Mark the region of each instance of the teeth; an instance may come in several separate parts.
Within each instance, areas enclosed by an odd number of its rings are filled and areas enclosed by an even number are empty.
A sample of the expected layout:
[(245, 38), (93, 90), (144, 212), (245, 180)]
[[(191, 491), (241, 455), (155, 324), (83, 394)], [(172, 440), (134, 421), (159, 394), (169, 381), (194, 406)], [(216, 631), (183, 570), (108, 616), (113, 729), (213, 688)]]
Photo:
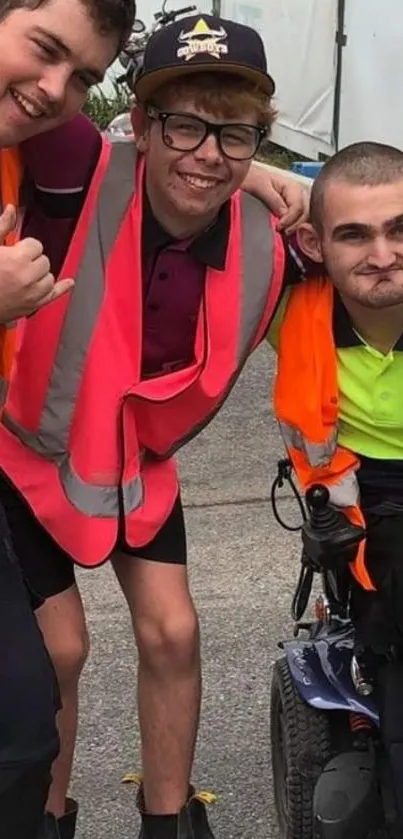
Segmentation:
[(43, 115), (43, 111), (16, 91), (12, 89), (11, 93), (13, 97), (23, 109), (29, 117), (35, 118), (39, 117)]
[(182, 178), (191, 185), (201, 189), (207, 189), (212, 187), (216, 185), (217, 181), (213, 179), (209, 179), (196, 176), (192, 176), (187, 174), (181, 174)]

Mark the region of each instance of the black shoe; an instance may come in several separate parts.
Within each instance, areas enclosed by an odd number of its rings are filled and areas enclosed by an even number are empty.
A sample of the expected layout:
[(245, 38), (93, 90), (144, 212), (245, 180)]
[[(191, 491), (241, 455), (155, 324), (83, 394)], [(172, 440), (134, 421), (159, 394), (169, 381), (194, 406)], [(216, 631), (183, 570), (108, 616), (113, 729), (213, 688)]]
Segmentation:
[(204, 802), (192, 788), (188, 801), (178, 814), (161, 816), (148, 814), (145, 810), (142, 789), (140, 789), (137, 804), (141, 814), (142, 822), (139, 839), (215, 839), (208, 822), (206, 808)]
[(44, 824), (37, 839), (74, 839), (78, 809), (78, 804), (72, 799), (68, 798), (66, 801), (66, 808), (65, 813), (61, 818), (57, 819), (52, 813), (45, 813)]

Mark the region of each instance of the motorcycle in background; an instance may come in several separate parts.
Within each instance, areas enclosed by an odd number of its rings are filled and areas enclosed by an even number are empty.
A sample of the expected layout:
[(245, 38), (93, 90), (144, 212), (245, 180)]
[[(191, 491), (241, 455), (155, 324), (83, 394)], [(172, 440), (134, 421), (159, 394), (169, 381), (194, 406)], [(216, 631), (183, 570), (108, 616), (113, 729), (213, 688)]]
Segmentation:
[[(167, 0), (164, 0), (161, 10), (154, 14), (154, 20), (148, 31), (142, 20), (136, 19), (127, 43), (118, 58), (125, 72), (116, 79), (116, 84), (120, 85), (124, 84), (133, 92), (135, 80), (142, 66), (144, 54), (149, 38), (158, 30), (172, 23), (182, 16), (188, 15), (198, 10), (194, 5), (166, 11)], [(107, 129), (107, 133), (132, 140), (133, 130), (129, 112), (120, 114), (112, 120)]]

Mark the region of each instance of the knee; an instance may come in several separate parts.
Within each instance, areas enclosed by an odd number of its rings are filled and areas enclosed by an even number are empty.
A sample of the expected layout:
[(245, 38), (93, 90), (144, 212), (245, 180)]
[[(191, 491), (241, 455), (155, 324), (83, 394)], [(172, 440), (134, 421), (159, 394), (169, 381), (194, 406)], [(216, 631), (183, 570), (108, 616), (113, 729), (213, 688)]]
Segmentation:
[(59, 637), (57, 644), (50, 644), (49, 651), (56, 673), (61, 692), (77, 685), (79, 679), (89, 653), (89, 637), (86, 629), (84, 628), (79, 632), (66, 633), (61, 640)]
[(135, 631), (140, 661), (145, 666), (152, 669), (158, 669), (166, 664), (171, 668), (180, 669), (188, 669), (198, 660), (199, 652), (199, 628), (197, 615), (192, 603), (188, 603), (188, 607), (170, 611), (164, 615), (157, 615), (149, 614), (135, 620)]

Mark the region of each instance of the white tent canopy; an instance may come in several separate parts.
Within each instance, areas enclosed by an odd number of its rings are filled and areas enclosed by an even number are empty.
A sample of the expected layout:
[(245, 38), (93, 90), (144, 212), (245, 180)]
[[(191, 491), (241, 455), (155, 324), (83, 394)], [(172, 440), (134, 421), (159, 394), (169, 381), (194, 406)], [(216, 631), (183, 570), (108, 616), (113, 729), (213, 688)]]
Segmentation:
[(265, 43), (271, 72), (277, 83), (277, 99), (279, 119), (273, 133), (273, 141), (315, 160), (321, 153), (328, 154), (350, 143), (362, 140), (372, 140), (389, 143), (403, 148), (403, 0), (254, 0), (250, 2), (235, 0), (221, 0), (218, 4), (221, 15), (252, 26), (260, 32)]
[[(194, 0), (199, 10), (206, 13), (212, 8), (223, 17), (239, 21), (258, 29), (264, 41), (270, 70), (276, 81), (279, 118), (273, 132), (273, 141), (311, 159), (327, 155), (352, 142), (363, 140), (378, 140), (403, 148), (403, 0), (249, 0)], [(160, 9), (162, 0), (137, 0), (137, 14), (149, 27), (155, 12)], [(168, 9), (187, 5), (187, 0), (168, 0)], [(121, 72), (120, 65), (113, 68), (110, 78)], [(105, 90), (111, 89), (107, 82)]]

